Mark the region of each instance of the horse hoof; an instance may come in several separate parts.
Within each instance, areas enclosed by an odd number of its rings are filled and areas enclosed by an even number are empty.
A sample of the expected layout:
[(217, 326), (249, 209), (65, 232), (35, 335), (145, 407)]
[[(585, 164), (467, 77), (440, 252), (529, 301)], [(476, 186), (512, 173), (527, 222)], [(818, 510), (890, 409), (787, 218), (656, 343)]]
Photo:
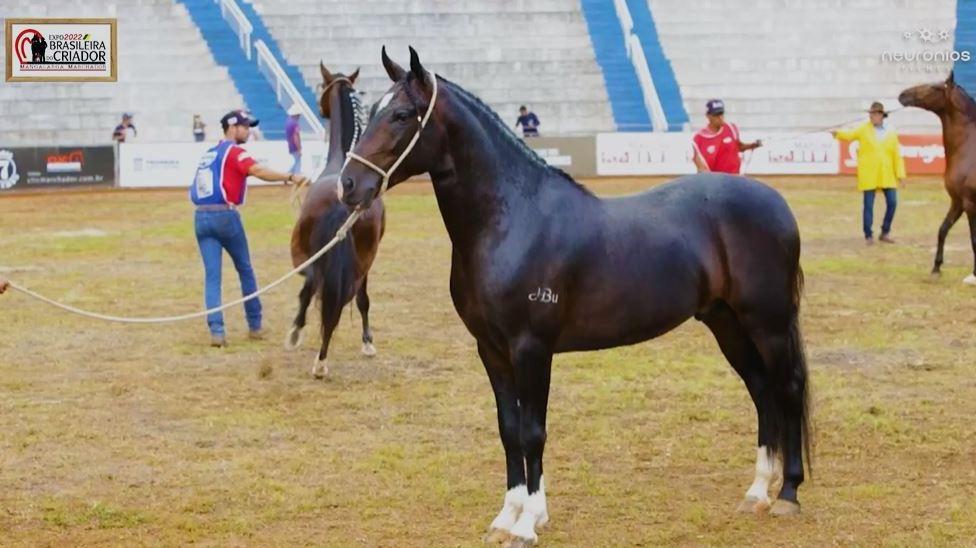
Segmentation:
[(750, 514), (759, 514), (769, 510), (770, 505), (768, 500), (762, 500), (756, 497), (750, 496), (746, 496), (739, 504), (736, 510), (737, 513)]
[(301, 346), (304, 339), (303, 329), (293, 325), (286, 335), (284, 346), (286, 350), (294, 350)]
[(799, 503), (781, 499), (777, 499), (770, 508), (769, 515), (776, 517), (784, 517), (796, 515), (800, 514), (800, 507)]
[(976, 274), (970, 274), (963, 279), (963, 283), (970, 286), (976, 286)]
[(513, 537), (505, 544), (505, 548), (529, 548), (536, 545), (536, 539), (517, 537)]
[(485, 536), (484, 539), (484, 543), (489, 544), (501, 544), (506, 543), (513, 538), (508, 530), (497, 528), (491, 528)]
[(316, 360), (316, 362), (313, 366), (312, 370), (312, 374), (315, 379), (324, 379), (327, 375), (329, 371), (327, 363), (327, 358), (320, 361)]
[(377, 351), (375, 347), (372, 342), (367, 342), (362, 345), (361, 353), (368, 357), (372, 357), (376, 355)]
[(930, 278), (934, 280), (942, 279), (941, 278), (941, 271), (933, 270), (930, 274)]

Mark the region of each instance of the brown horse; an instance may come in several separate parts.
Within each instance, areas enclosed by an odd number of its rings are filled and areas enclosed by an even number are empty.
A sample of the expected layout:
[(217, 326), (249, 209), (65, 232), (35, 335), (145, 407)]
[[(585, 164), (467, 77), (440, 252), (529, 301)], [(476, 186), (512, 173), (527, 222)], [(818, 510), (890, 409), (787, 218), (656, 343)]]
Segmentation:
[(946, 81), (933, 84), (924, 84), (904, 90), (898, 97), (902, 105), (922, 108), (938, 115), (943, 126), (943, 139), (946, 155), (946, 169), (944, 175), (944, 184), (951, 201), (949, 210), (939, 230), (937, 250), (932, 274), (939, 277), (944, 258), (944, 245), (948, 232), (965, 211), (967, 215), (974, 256), (974, 269), (962, 282), (976, 286), (976, 102), (959, 86), (954, 83), (954, 76), (951, 72)]
[[(327, 354), (332, 334), (339, 321), (343, 307), (355, 297), (362, 319), (362, 353), (370, 357), (376, 353), (368, 318), (370, 301), (367, 292), (367, 275), (376, 255), (385, 227), (385, 210), (380, 200), (376, 200), (349, 230), (348, 237), (318, 260), (305, 275), (305, 283), (299, 295), (299, 309), (285, 342), (286, 349), (295, 349), (301, 344), (307, 309), (314, 294), (318, 292), (321, 298), (322, 344), (312, 370), (315, 378), (322, 378), (328, 373)], [(358, 69), (349, 76), (338, 73), (334, 75), (320, 62), (323, 81), (319, 103), (322, 116), (330, 120), (329, 152), (324, 170), (310, 188), (303, 202), (291, 239), (291, 254), (294, 266), (298, 266), (334, 237), (337, 230), (347, 219), (349, 212), (337, 195), (337, 179), (347, 153), (361, 132), (363, 124), (359, 99), (353, 85), (359, 73)]]

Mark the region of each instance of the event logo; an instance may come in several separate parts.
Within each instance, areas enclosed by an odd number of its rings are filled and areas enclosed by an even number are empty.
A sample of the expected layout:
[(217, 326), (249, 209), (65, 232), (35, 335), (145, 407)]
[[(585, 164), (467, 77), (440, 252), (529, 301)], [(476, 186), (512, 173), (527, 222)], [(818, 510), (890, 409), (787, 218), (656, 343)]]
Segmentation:
[(958, 50), (952, 47), (953, 30), (923, 28), (901, 32), (902, 40), (907, 43), (907, 47), (896, 50), (886, 50), (881, 53), (881, 63), (898, 63), (898, 69), (915, 72), (922, 72), (947, 73), (954, 62), (969, 62), (974, 57), (969, 50)]
[(13, 157), (13, 153), (8, 150), (0, 150), (0, 190), (6, 190), (14, 186), (19, 181), (19, 175), (17, 172), (17, 167)]
[(117, 52), (116, 43), (116, 21), (111, 19), (5, 19), (6, 58), (6, 81), (115, 81)]

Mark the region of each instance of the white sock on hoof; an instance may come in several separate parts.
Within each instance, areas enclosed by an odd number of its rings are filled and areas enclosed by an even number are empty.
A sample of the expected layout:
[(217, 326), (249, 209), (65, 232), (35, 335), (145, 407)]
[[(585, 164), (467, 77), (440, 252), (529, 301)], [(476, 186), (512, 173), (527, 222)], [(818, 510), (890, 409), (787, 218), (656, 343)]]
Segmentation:
[(370, 357), (377, 355), (377, 351), (372, 342), (367, 342), (362, 344), (362, 354)]
[(287, 334), (284, 345), (286, 350), (293, 350), (298, 348), (302, 343), (304, 339), (304, 330), (293, 325)]
[(327, 363), (327, 358), (319, 361), (316, 356), (313, 366), (312, 371), (313, 377), (319, 379), (323, 378), (328, 375), (329, 369)]
[(497, 529), (506, 531), (510, 531), (515, 524), (526, 500), (528, 496), (526, 485), (522, 484), (510, 489), (506, 492), (502, 508), (497, 516), (492, 522), (489, 529)]
[(775, 462), (780, 461), (775, 455), (770, 459), (766, 446), (760, 446), (757, 450), (757, 456), (755, 468), (755, 478), (753, 483), (747, 491), (746, 496), (768, 503), (770, 499), (768, 493), (770, 482), (772, 481), (775, 471)]
[(963, 281), (964, 284), (972, 286), (976, 286), (976, 274), (970, 274), (964, 278)]
[(549, 521), (547, 509), (546, 498), (544, 488), (544, 483), (540, 482), (540, 490), (527, 496), (522, 511), (514, 527), (510, 530), (511, 534), (519, 538), (530, 540), (534, 542), (537, 541), (536, 527), (544, 525)]

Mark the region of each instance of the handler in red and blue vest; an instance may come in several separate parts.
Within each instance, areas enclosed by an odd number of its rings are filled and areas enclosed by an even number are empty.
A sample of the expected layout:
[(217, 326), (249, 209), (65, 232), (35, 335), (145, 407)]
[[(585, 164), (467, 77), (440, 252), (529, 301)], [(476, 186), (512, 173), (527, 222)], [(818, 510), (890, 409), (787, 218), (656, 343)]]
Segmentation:
[(741, 157), (739, 153), (761, 147), (762, 143), (758, 140), (752, 143), (745, 143), (741, 142), (738, 129), (735, 124), (726, 123), (724, 119), (724, 102), (719, 99), (712, 99), (706, 103), (706, 114), (708, 125), (695, 134), (693, 138), (694, 161), (698, 172), (717, 172), (733, 174), (741, 174)]
[[(240, 144), (247, 142), (251, 127), (257, 126), (259, 122), (246, 111), (236, 109), (220, 119), (225, 138), (206, 152), (199, 163), (194, 179), (190, 187), (190, 198), (196, 206), (195, 231), (205, 269), (205, 301), (207, 309), (221, 306), (221, 277), (222, 253), (226, 248), (239, 275), (243, 295), (249, 295), (258, 289), (250, 259), (247, 239), (237, 207), (244, 203), (247, 188), (246, 179), (249, 175), (268, 181), (283, 181), (287, 183), (308, 183), (305, 176), (274, 171), (257, 163)], [(244, 303), (250, 339), (262, 339), (262, 308), (259, 299), (255, 298)], [(226, 337), (222, 312), (208, 314), (207, 321), (211, 335), (211, 347), (226, 347)]]

